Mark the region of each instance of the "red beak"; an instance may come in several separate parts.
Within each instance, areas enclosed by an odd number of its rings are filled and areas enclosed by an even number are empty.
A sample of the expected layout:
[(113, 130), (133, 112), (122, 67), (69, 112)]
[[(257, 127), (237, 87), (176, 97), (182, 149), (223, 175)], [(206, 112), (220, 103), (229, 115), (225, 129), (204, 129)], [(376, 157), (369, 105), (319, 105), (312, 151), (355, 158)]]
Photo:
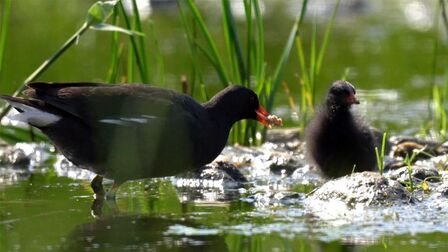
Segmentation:
[(260, 104), (258, 108), (256, 111), (255, 111), (257, 115), (257, 120), (262, 124), (267, 127), (270, 127), (270, 123), (268, 119), (269, 114)]
[(356, 94), (351, 94), (347, 99), (347, 101), (349, 105), (356, 104), (360, 104), (360, 103), (356, 96), (354, 95)]

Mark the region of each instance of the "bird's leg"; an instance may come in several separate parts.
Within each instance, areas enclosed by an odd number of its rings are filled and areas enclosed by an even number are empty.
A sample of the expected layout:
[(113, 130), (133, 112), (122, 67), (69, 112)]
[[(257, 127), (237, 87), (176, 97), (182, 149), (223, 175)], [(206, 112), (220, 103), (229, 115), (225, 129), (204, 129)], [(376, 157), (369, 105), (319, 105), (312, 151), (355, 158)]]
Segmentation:
[(106, 195), (106, 198), (109, 199), (115, 199), (116, 193), (119, 187), (122, 183), (114, 181), (114, 182), (111, 187), (108, 191)]
[(105, 199), (103, 198), (105, 197), (95, 197), (95, 198), (92, 203), (91, 210), (91, 215), (95, 218), (100, 218), (102, 215), (102, 208), (104, 204)]
[(103, 181), (103, 177), (99, 175), (96, 175), (94, 179), (91, 182), (91, 186), (95, 194), (96, 199), (97, 198), (100, 197), (104, 197), (105, 193), (102, 183)]

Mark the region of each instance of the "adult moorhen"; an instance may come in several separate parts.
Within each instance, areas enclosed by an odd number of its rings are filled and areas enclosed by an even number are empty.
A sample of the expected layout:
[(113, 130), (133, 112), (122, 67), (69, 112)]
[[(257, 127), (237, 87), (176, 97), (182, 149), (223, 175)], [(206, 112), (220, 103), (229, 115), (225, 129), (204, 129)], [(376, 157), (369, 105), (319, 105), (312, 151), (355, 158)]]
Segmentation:
[(306, 145), (308, 157), (321, 169), (323, 173), (329, 177), (338, 177), (349, 174), (353, 171), (369, 171), (374, 170), (376, 166), (375, 143), (374, 134), (368, 125), (366, 125), (353, 115), (350, 109), (353, 104), (360, 104), (356, 97), (356, 91), (353, 85), (346, 81), (336, 81), (331, 85), (326, 98), (326, 102), (306, 129)]
[(201, 105), (189, 96), (170, 90), (146, 85), (132, 84), (115, 85), (95, 83), (30, 83), (24, 93), (25, 98), (6, 96), (0, 96), (19, 112), (13, 119), (23, 121), (39, 129), (47, 135), (61, 153), (72, 162), (82, 168), (90, 170), (98, 174), (90, 184), (97, 195), (104, 195), (102, 184), (103, 176), (114, 180), (114, 184), (107, 195), (113, 197), (120, 184), (128, 180), (152, 177), (170, 176), (191, 169), (198, 168), (214, 160), (220, 153), (226, 144), (230, 129), (235, 122), (244, 119), (253, 119), (259, 121), (266, 126), (281, 125), (281, 119), (267, 113), (259, 103), (258, 97), (252, 90), (238, 86), (229, 86), (217, 94), (208, 102)]

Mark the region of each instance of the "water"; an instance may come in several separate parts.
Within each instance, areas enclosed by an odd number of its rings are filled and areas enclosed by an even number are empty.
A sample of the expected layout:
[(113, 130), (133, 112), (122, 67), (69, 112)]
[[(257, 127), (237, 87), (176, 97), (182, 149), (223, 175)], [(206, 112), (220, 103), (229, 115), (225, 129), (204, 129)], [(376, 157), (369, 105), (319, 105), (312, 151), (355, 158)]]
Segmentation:
[[(416, 191), (413, 195), (412, 203), (388, 203), (377, 205), (356, 204), (349, 207), (340, 201), (321, 201), (308, 197), (309, 193), (325, 181), (320, 174), (305, 162), (301, 145), (268, 143), (258, 148), (227, 147), (217, 160), (232, 162), (249, 182), (240, 183), (235, 175), (229, 176), (213, 168), (196, 175), (188, 173), (174, 177), (133, 181), (127, 182), (120, 187), (115, 201), (94, 200), (89, 182), (94, 174), (76, 167), (62, 157), (53, 154), (49, 145), (21, 144), (2, 150), (9, 153), (9, 158), (4, 157), (0, 169), (0, 248), (4, 251), (37, 251), (144, 250), (188, 250), (203, 249), (207, 251), (264, 251), (268, 250), (305, 251), (366, 251), (416, 249), (423, 251), (435, 248), (442, 251), (448, 248), (448, 205), (446, 201), (446, 183), (429, 182), (430, 192)], [(425, 161), (420, 161), (418, 165), (428, 168), (446, 160), (446, 155)], [(444, 181), (448, 178), (447, 171), (439, 171)], [(22, 159), (14, 159), (17, 153), (23, 153)]]
[[(327, 217), (323, 208), (318, 215), (307, 207), (307, 194), (323, 182), (322, 177), (303, 160), (303, 153), (294, 152), (295, 160), (288, 159), (289, 151), (282, 151), (277, 155), (272, 155), (272, 146), (265, 146), (260, 149), (226, 149), (223, 158), (242, 166), (242, 170), (251, 183), (252, 187), (243, 187), (227, 178), (197, 180), (189, 176), (128, 182), (120, 188), (116, 202), (105, 202), (101, 209), (103, 217), (97, 218), (91, 214), (94, 201), (89, 183), (94, 174), (73, 167), (61, 157), (53, 155), (51, 147), (23, 145), (13, 149), (21, 149), (23, 154), (7, 155), (13, 159), (0, 165), (0, 251), (25, 251), (160, 250), (267, 251), (425, 251), (432, 249), (444, 251), (448, 248), (447, 212), (448, 206), (440, 198), (428, 196), (415, 204), (356, 210), (347, 216)], [(376, 127), (394, 134), (411, 135), (417, 133), (429, 117), (428, 108), (429, 89), (431, 81), (435, 26), (436, 0), (382, 1), (342, 1), (317, 91), (318, 100), (322, 100), (329, 83), (341, 77), (345, 68), (350, 67), (349, 80), (357, 86), (361, 103), (355, 111)], [(12, 2), (13, 9), (4, 70), (0, 76), (2, 93), (11, 93), (39, 64), (53, 53), (83, 23), (86, 10), (94, 1), (62, 1), (29, 0)], [(108, 54), (111, 34), (90, 31), (53, 66), (39, 81), (104, 81), (110, 58)], [(190, 72), (187, 45), (174, 4), (167, 1), (152, 5), (147, 22), (152, 21), (165, 59), (166, 79), (165, 86), (180, 90), (180, 76)], [(272, 72), (300, 5), (295, 1), (270, 1), (263, 2), (268, 70)], [(312, 20), (317, 21), (319, 35), (324, 32), (324, 22), (333, 8), (331, 1), (310, 1), (310, 11), (303, 28), (305, 48), (309, 48)], [(221, 24), (220, 8), (215, 1), (200, 0), (200, 5), (216, 39), (221, 53), (225, 55)], [(297, 56), (293, 53), (284, 79), (297, 99), (299, 90)], [(274, 113), (286, 118), (287, 126), (297, 126), (283, 93), (279, 91)], [(221, 85), (210, 66), (204, 75), (210, 93), (217, 91)], [(446, 49), (441, 48), (436, 75), (436, 83), (443, 83), (443, 67), (447, 64)], [(30, 163), (11, 166), (16, 160), (34, 153)], [(290, 169), (281, 169), (274, 171), (270, 168), (273, 163), (290, 164)], [(160, 79), (151, 67), (151, 81), (157, 84)], [(233, 8), (237, 15), (241, 7), (241, 1), (234, 1)], [(326, 208), (331, 212), (336, 205)], [(149, 50), (151, 60), (154, 52)]]

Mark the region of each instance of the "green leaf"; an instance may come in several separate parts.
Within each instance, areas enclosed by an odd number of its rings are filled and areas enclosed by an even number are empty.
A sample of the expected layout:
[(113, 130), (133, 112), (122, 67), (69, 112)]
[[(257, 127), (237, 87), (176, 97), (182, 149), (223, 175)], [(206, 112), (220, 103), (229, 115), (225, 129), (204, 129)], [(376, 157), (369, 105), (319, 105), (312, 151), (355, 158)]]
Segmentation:
[(18, 142), (27, 142), (36, 141), (40, 142), (47, 141), (49, 140), (39, 131), (33, 130), (32, 132), (29, 127), (24, 128), (22, 127), (15, 126), (9, 125), (3, 125), (0, 129), (0, 138), (6, 142), (10, 144), (14, 144)]
[(122, 28), (118, 26), (112, 25), (105, 23), (99, 23), (90, 27), (91, 29), (101, 31), (118, 32), (126, 34), (132, 36), (136, 35), (137, 36), (144, 36), (144, 33), (138, 32), (139, 31), (134, 31)]
[(11, 10), (11, 0), (7, 0), (3, 2), (2, 19), (0, 25), (0, 72), (1, 74), (3, 64), (4, 62), (4, 58), (6, 45), (6, 41), (8, 36), (9, 25)]
[(114, 8), (119, 1), (118, 0), (114, 0), (112, 1), (104, 1), (106, 2), (99, 1), (92, 5), (88, 11), (88, 16), (87, 14), (86, 22), (91, 25), (97, 25), (103, 23), (112, 15), (113, 11)]

